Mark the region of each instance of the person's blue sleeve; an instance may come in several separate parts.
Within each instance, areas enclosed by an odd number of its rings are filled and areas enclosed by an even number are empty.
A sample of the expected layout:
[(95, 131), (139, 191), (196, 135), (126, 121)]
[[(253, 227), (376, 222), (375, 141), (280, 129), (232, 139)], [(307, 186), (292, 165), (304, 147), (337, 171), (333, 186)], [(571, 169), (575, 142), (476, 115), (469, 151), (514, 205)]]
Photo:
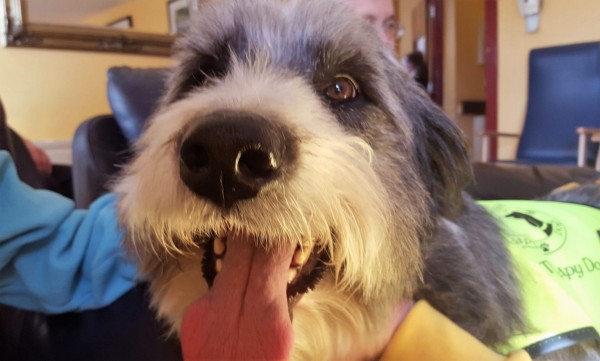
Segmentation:
[(123, 234), (118, 226), (115, 195), (107, 195), (100, 198), (87, 210), (76, 210), (73, 201), (52, 192), (32, 189), (18, 179), (12, 159), (7, 152), (0, 151), (0, 303), (24, 309), (54, 313), (100, 308), (111, 303), (135, 285), (137, 269), (133, 262), (127, 259), (121, 245)]

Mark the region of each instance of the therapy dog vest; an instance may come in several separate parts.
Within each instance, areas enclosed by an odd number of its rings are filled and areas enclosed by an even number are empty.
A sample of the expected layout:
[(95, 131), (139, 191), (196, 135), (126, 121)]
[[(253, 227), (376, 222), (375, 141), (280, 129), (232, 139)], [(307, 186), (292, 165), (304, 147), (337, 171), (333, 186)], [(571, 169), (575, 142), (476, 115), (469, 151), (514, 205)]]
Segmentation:
[(599, 338), (600, 326), (600, 209), (578, 204), (544, 201), (502, 201), (483, 201), (477, 202), (497, 219), (517, 270), (517, 276), (522, 288), (525, 314), (528, 320), (529, 329), (525, 334), (517, 335), (511, 339), (509, 345), (500, 351), (506, 351), (523, 348), (533, 357), (589, 340)]

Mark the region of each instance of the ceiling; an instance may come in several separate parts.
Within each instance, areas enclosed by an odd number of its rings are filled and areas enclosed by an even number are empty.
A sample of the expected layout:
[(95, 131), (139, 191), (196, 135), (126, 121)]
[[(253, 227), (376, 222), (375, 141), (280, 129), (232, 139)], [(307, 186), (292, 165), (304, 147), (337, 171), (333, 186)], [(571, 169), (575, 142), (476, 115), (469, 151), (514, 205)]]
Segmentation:
[(129, 0), (26, 0), (28, 3), (29, 21), (40, 23), (57, 23), (68, 24), (79, 23), (80, 20), (88, 17), (98, 12), (126, 2)]

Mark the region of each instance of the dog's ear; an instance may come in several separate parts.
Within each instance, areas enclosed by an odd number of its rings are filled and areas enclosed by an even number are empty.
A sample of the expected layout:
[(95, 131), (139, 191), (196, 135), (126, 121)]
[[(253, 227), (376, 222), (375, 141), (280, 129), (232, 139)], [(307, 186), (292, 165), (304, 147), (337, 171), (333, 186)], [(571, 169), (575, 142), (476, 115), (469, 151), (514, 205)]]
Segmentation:
[(432, 101), (427, 93), (412, 79), (392, 61), (386, 72), (392, 89), (396, 94), (412, 124), (413, 131), (416, 160), (421, 176), (432, 196), (434, 203), (435, 211), (444, 216), (454, 218), (462, 208), (462, 191), (472, 180), (472, 170), (463, 133), (453, 121)]
[(424, 179), (429, 180), (429, 187), (438, 210), (442, 215), (453, 218), (462, 208), (463, 190), (472, 180), (472, 171), (464, 135), (454, 122), (436, 105), (427, 98), (425, 102), (420, 102), (415, 112), (411, 112), (411, 117), (416, 117), (414, 130), (416, 142), (416, 152)]

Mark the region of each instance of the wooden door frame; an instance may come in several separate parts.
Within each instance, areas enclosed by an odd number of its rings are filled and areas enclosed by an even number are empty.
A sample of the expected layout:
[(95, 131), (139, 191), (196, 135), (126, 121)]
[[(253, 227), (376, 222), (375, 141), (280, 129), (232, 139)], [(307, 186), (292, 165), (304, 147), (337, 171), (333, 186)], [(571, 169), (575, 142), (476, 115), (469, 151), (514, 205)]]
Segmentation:
[(429, 54), (428, 59), (430, 63), (430, 81), (433, 87), (431, 95), (432, 100), (441, 107), (443, 107), (444, 73), (444, 60), (444, 0), (426, 0), (427, 34), (427, 46)]
[[(497, 12), (498, 4), (498, 0), (485, 0), (485, 11), (484, 15), (485, 19), (485, 76), (486, 82), (485, 87), (486, 109), (486, 130), (491, 131), (497, 131), (498, 113), (498, 43), (498, 17)], [(495, 138), (491, 138), (489, 153), (490, 155), (490, 160), (497, 160), (497, 143)]]

